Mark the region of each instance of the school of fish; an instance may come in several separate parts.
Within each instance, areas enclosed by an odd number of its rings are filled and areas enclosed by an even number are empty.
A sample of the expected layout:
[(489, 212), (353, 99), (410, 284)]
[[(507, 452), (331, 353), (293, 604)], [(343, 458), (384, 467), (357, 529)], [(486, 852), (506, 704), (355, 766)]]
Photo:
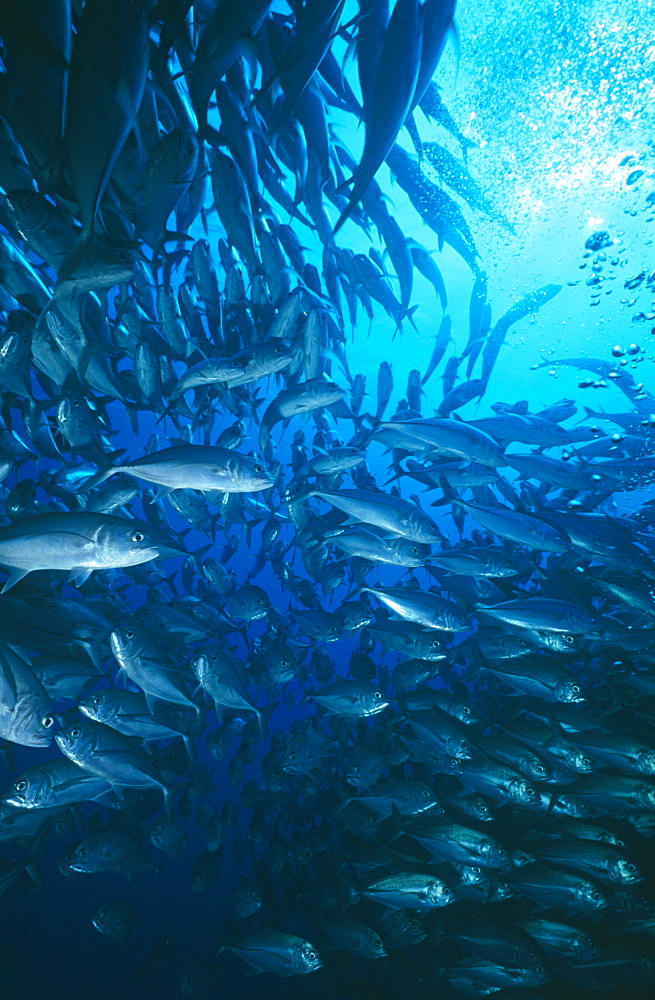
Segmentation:
[[(135, 974), (145, 997), (152, 968), (171, 971), (171, 996), (215, 998), (234, 976), (285, 977), (285, 996), (391, 998), (408, 989), (417, 997), (647, 997), (655, 990), (655, 508), (649, 499), (628, 516), (617, 514), (617, 497), (655, 484), (655, 399), (631, 372), (642, 348), (617, 346), (611, 357), (551, 358), (544, 366), (578, 369), (580, 393), (614, 385), (625, 397), (618, 413), (590, 409), (569, 398), (536, 411), (526, 400), (488, 403), (487, 388), (513, 324), (549, 308), (561, 285), (538, 287), (495, 320), (474, 232), (478, 212), (505, 237), (513, 228), (467, 169), (468, 141), (444, 105), (434, 75), (454, 29), (456, 0), (195, 0), (4, 0), (0, 19), (0, 907), (24, 892), (54, 894), (63, 880), (125, 876), (132, 902), (108, 896), (89, 922), (119, 943), (140, 935), (139, 901), (182, 868), (190, 831), (205, 844), (177, 892), (217, 894), (216, 946), (190, 960), (157, 941)], [(385, 314), (402, 348), (412, 343), (416, 274), (433, 289), (434, 349), (426, 371), (412, 370), (402, 400), (387, 360), (375, 380), (349, 369), (347, 341)], [(456, 356), (439, 253), (459, 255), (471, 273), (468, 340)], [(379, 178), (384, 164), (425, 225), (426, 246), (406, 237)], [(581, 251), (599, 275), (618, 267), (611, 233), (595, 232)], [(343, 122), (359, 127), (356, 151), (341, 138)], [(655, 274), (642, 273), (624, 287), (655, 287)]]

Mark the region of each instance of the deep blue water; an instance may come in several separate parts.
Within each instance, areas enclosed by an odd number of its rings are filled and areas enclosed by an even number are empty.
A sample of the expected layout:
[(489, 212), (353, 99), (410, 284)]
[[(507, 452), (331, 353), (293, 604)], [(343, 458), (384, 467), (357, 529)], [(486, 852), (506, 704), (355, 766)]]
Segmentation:
[[(527, 401), (531, 414), (568, 396), (579, 409), (567, 426), (585, 418), (584, 407), (609, 412), (629, 410), (625, 397), (614, 385), (582, 388), (584, 372), (554, 362), (584, 356), (619, 365), (611, 348), (638, 346), (624, 357), (626, 373), (652, 391), (651, 292), (647, 282), (625, 289), (627, 279), (652, 268), (652, 146), (649, 103), (654, 86), (649, 26), (653, 5), (538, 0), (531, 6), (462, 0), (457, 9), (458, 39), (449, 39), (436, 77), (452, 117), (472, 145), (464, 162), (513, 233), (453, 195), (471, 229), (488, 282), (494, 322), (527, 293), (550, 283), (563, 286), (556, 298), (511, 328), (483, 397), (457, 411), (467, 421), (492, 415), (492, 403)], [(208, 788), (180, 821), (185, 843), (174, 859), (152, 847), (146, 834), (161, 811), (157, 792), (145, 804), (139, 827), (146, 853), (158, 869), (130, 880), (117, 873), (63, 875), (57, 866), (62, 850), (113, 819), (113, 810), (86, 803), (66, 814), (62, 831), (51, 831), (37, 859), (43, 886), (19, 887), (0, 901), (0, 998), (28, 1000), (46, 995), (73, 1000), (257, 997), (393, 998), (408, 988), (419, 995), (468, 996), (444, 984), (439, 921), (427, 916), (428, 946), (396, 952), (383, 965), (325, 950), (325, 968), (306, 978), (248, 977), (246, 964), (220, 948), (258, 925), (231, 919), (231, 894), (238, 881), (266, 864), (270, 833), (278, 824), (288, 844), (287, 864), (279, 875), (262, 874), (262, 922), (310, 938), (321, 937), (319, 914), (298, 900), (323, 870), (347, 870), (347, 849), (337, 836), (326, 856), (304, 867), (296, 852), (321, 817), (334, 821), (335, 799), (352, 793), (339, 771), (317, 781), (317, 803), (295, 823), (294, 813), (307, 789), (293, 775), (279, 797), (267, 799), (265, 835), (246, 843), (253, 812), (240, 802), (244, 781), (264, 785), (262, 762), (276, 733), (282, 746), (299, 722), (315, 714), (318, 728), (339, 737), (339, 726), (303, 697), (319, 686), (311, 656), (328, 657), (332, 677), (346, 677), (359, 634), (332, 643), (312, 642), (290, 623), (292, 640), (308, 648), (297, 677), (285, 684), (252, 683), (251, 694), (259, 707), (278, 703), (240, 781), (231, 784), (228, 770), (242, 740), (233, 734), (225, 760), (213, 760), (206, 739), (220, 724), (210, 707), (197, 746), (197, 770), (208, 776)], [(344, 307), (343, 333), (349, 372), (367, 378), (363, 412), (375, 413), (379, 365), (391, 362), (394, 387), (385, 416), (388, 420), (405, 397), (409, 373), (426, 371), (443, 311), (430, 284), (415, 271), (412, 320), (397, 326), (377, 302), (370, 321), (360, 301), (354, 325)], [(53, 590), (82, 603), (115, 590), (129, 611), (141, 609), (155, 593), (164, 603), (185, 594), (208, 595), (197, 565), (175, 559), (147, 564), (153, 575), (116, 571), (96, 574), (77, 590), (60, 574), (39, 573), (16, 586), (10, 596), (28, 600)], [(446, 356), (421, 393), (421, 416), (431, 418), (442, 400), (445, 363), (463, 351), (468, 335), (472, 271), (446, 242), (443, 250), (383, 165), (377, 177), (404, 235), (425, 245), (443, 273), (453, 327)], [(188, 524), (165, 499), (156, 507), (172, 537), (183, 532), (186, 551), (218, 558), (230, 535), (239, 537), (235, 553), (227, 564), (238, 588), (246, 583), (262, 543), (262, 525), (253, 523), (249, 537), (242, 525), (219, 519), (214, 540)], [(136, 459), (155, 440), (160, 448), (181, 430), (142, 406), (133, 427), (124, 406), (86, 385), (85, 396), (107, 411), (110, 446)], [(193, 892), (190, 875), (207, 837), (196, 810), (219, 812), (227, 798), (236, 804), (237, 824), (225, 832), (225, 850), (219, 877), (207, 891)], [(119, 942), (96, 932), (90, 918), (109, 899), (132, 903), (138, 921), (132, 938)], [(96, 471), (92, 461), (63, 447), (61, 463), (42, 457), (18, 462), (2, 485), (4, 502), (19, 479), (42, 482), (43, 473), (61, 466)], [(316, 427), (311, 413), (273, 429), (273, 456), (290, 482), (293, 436), (302, 429), (309, 452)], [(4, 743), (0, 784), (7, 787), (24, 769), (60, 755), (55, 745), (48, 751)], [(252, 581), (267, 592), (274, 621), (301, 609), (269, 562)], [(207, 231), (198, 217), (189, 229), (193, 240), (208, 238), (223, 295), (225, 279), (217, 244), (225, 236), (209, 188), (205, 197)], [(425, 494), (407, 477), (400, 487), (404, 498), (416, 493), (450, 544), (460, 539), (448, 506), (429, 507), (439, 492)], [(270, 627), (261, 620), (221, 637), (244, 663)], [(652, 485), (641, 486), (604, 499), (601, 511), (614, 516), (628, 514), (652, 499)], [(557, 974), (548, 984), (524, 992), (503, 988), (500, 997), (598, 995)], [(601, 262), (602, 294), (588, 281), (598, 263), (584, 242), (598, 230), (608, 230), (617, 264)], [(357, 253), (384, 249), (372, 226), (370, 235), (349, 220), (338, 235), (339, 246)], [(362, 128), (351, 114), (332, 108), (333, 129), (356, 158), (362, 152)], [(8, 390), (2, 395), (4, 425), (29, 441), (20, 398)], [(391, 478), (390, 457), (376, 441), (365, 449), (368, 468), (380, 488)], [(463, 163), (462, 147), (446, 131), (416, 113), (422, 140), (443, 142)], [(323, 279), (322, 249), (316, 234), (294, 219), (291, 224)], [(312, 582), (323, 609), (334, 612), (353, 592), (353, 581), (346, 577), (331, 595)], [(393, 698), (390, 675), (399, 658), (375, 648), (376, 682)], [(57, 398), (38, 382), (33, 362), (29, 375), (34, 393), (55, 428)], [(367, 585), (399, 586), (406, 570), (381, 566), (367, 576)], [(332, 444), (351, 440), (354, 423), (325, 414)], [(106, 634), (97, 643), (106, 678), (116, 684), (116, 668)], [(284, 385), (272, 378), (258, 383), (260, 415)], [(332, 47), (356, 90), (357, 73), (342, 37)], [(643, 846), (648, 875), (643, 893), (652, 899), (652, 829), (645, 828)], [(0, 858), (23, 859), (30, 845), (7, 840), (0, 845)], [(258, 423), (248, 418), (242, 453), (258, 452)], [(348, 391), (348, 378), (332, 352), (325, 373)], [(143, 971), (149, 950), (164, 937), (172, 940), (162, 959)], [(514, 702), (495, 697), (490, 719), (505, 721)], [(138, 496), (124, 513), (147, 521), (154, 514)], [(299, 577), (312, 579), (296, 547), (285, 556)], [(52, 706), (60, 724), (68, 724), (75, 702), (63, 699)], [(198, 644), (168, 639), (181, 665)], [(234, 414), (222, 409), (213, 426), (212, 441), (235, 420)], [(258, 496), (286, 517), (282, 490)], [(582, 661), (581, 671), (597, 686), (603, 663)], [(489, 686), (474, 679), (467, 694), (482, 705)], [(113, 290), (99, 299), (112, 324), (116, 316)], [(375, 717), (354, 730), (357, 742), (380, 725)], [(185, 277), (183, 254), (171, 271), (175, 288)], [(117, 351), (117, 370), (133, 370), (134, 358)], [(420, 568), (412, 576), (424, 590), (435, 581)], [(200, 26), (215, 4), (194, 4)], [(511, 907), (493, 912), (512, 927), (516, 911)], [(652, 958), (650, 942), (637, 939), (639, 957)], [(15, 303), (5, 291), (2, 330)], [(40, 484), (35, 499), (43, 504), (56, 502)], [(246, 841), (243, 859), (234, 856), (234, 838)], [(294, 530), (286, 521), (280, 536), (291, 546)], [(171, 362), (178, 378), (186, 368), (179, 356)], [(398, 140), (409, 153), (413, 147), (405, 129)], [(246, 281), (245, 302), (253, 301), (253, 286)], [(609, 434), (617, 428), (591, 416)], [(358, 5), (346, 3), (344, 23)], [(338, 211), (326, 201), (332, 225)], [(51, 289), (55, 272), (43, 266)], [(339, 486), (354, 488), (348, 473)], [(276, 205), (280, 223), (290, 218)], [(283, 176), (293, 192), (290, 169)]]

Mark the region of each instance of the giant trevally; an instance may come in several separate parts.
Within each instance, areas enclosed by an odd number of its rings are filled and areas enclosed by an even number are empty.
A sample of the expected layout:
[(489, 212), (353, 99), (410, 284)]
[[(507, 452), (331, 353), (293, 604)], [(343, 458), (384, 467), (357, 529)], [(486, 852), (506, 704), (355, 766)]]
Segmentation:
[(40, 810), (65, 806), (80, 802), (98, 799), (111, 793), (112, 785), (104, 778), (91, 773), (66, 758), (44, 762), (23, 772), (4, 793), (3, 801), (17, 808)]
[[(367, 523), (396, 535), (424, 544), (428, 544), (440, 540), (441, 534), (434, 521), (422, 511), (418, 505), (389, 494), (365, 490), (342, 490), (335, 492), (314, 489), (303, 491), (301, 498), (313, 496), (319, 497), (357, 521)], [(293, 497), (293, 502), (300, 498)]]
[(311, 973), (321, 968), (323, 964), (315, 948), (308, 941), (282, 931), (263, 928), (233, 944), (225, 947), (243, 959), (257, 971), (273, 973), (283, 976), (291, 976)]
[(116, 473), (122, 472), (158, 485), (156, 499), (166, 496), (168, 492), (179, 488), (195, 489), (211, 492), (245, 492), (269, 488), (274, 484), (266, 472), (264, 464), (246, 455), (222, 447), (188, 444), (171, 447), (105, 470), (90, 478), (82, 487), (85, 491), (97, 486)]
[(162, 781), (152, 760), (140, 747), (138, 742), (123, 735), (106, 725), (87, 719), (80, 719), (58, 732), (55, 739), (60, 751), (72, 761), (89, 772), (107, 780), (111, 785), (120, 788), (136, 788), (159, 787), (167, 799), (170, 791)]
[(3, 588), (3, 593), (31, 572), (38, 570), (67, 570), (79, 585), (95, 570), (104, 568), (134, 566), (157, 558), (160, 551), (141, 524), (135, 525), (125, 518), (119, 518), (112, 515), (80, 511), (74, 512), (38, 514), (28, 520), (0, 529), (0, 564), (10, 567), (10, 575)]

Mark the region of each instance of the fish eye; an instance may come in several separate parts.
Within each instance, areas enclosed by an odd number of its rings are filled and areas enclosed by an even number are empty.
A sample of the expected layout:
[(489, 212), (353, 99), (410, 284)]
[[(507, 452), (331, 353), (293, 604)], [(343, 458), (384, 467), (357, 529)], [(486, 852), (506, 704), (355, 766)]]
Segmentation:
[(140, 531), (134, 531), (131, 536), (131, 540), (136, 543), (140, 543), (144, 541), (145, 537), (144, 533)]
[(47, 715), (42, 719), (42, 724), (44, 728), (51, 728), (54, 723), (54, 719), (51, 715)]
[(20, 780), (15, 783), (15, 791), (22, 792), (26, 790), (28, 786), (28, 782), (25, 780)]
[(416, 546), (412, 546), (411, 553), (414, 555), (418, 555), (420, 550), (419, 551), (419, 547), (415, 545)]
[(315, 952), (314, 951), (310, 951), (307, 953), (307, 957), (311, 960), (315, 960), (317, 956)]
[(627, 862), (624, 867), (627, 872), (632, 873), (636, 872), (637, 870), (636, 866), (634, 864)]
[(56, 602), (50, 602), (48, 606), (48, 608), (51, 612), (55, 612), (58, 610), (58, 606)]
[(564, 637), (564, 641), (568, 644), (572, 644), (574, 641), (574, 637), (571, 635), (567, 635)]
[(382, 698), (382, 695), (380, 691), (375, 691), (374, 694), (374, 698), (378, 700)]
[(423, 797), (427, 799), (428, 798), (430, 797), (430, 793), (428, 790), (424, 790), (422, 793)]
[(74, 738), (79, 738), (82, 734), (81, 729), (80, 729), (76, 727), (70, 730), (70, 735)]
[(125, 634), (127, 639), (133, 639), (135, 635), (134, 631), (132, 629), (128, 629)]
[(601, 900), (602, 898), (602, 894), (598, 891), (593, 889), (590, 893), (590, 897), (595, 900)]
[(581, 764), (585, 767), (590, 767), (592, 766), (592, 762), (590, 758), (586, 757), (583, 756), (580, 760)]
[(82, 848), (78, 848), (77, 853), (78, 857), (82, 858), (86, 857), (88, 852), (86, 848), (80, 847)]
[(581, 690), (580, 686), (576, 684), (572, 684), (574, 685), (571, 685), (571, 691), (574, 693), (579, 693)]
[(291, 760), (296, 760), (297, 758), (297, 753), (295, 752), (291, 752), (290, 754), (289, 752), (288, 759)]

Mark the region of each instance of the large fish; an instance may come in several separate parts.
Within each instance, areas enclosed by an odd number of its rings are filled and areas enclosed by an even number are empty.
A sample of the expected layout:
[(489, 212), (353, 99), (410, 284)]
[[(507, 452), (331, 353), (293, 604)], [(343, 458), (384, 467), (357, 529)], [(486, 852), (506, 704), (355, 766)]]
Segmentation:
[(122, 0), (109, 4), (102, 0), (87, 0), (80, 19), (71, 57), (64, 139), (68, 167), (83, 226), (83, 240), (88, 242), (93, 234), (99, 206), (113, 168), (130, 131), (136, 123), (137, 114), (144, 91), (148, 66), (148, 0)]
[(182, 488), (202, 490), (209, 492), (244, 492), (269, 488), (274, 484), (266, 472), (264, 465), (249, 457), (225, 448), (189, 444), (175, 446), (105, 470), (90, 478), (84, 485), (85, 491), (100, 485), (113, 475), (122, 472), (159, 486), (155, 499), (163, 497), (173, 490)]
[(368, 91), (368, 100), (364, 107), (366, 134), (362, 157), (353, 177), (353, 184), (348, 203), (339, 217), (334, 232), (338, 231), (359, 202), (386, 157), (410, 111), (420, 73), (423, 30), (421, 6), (417, 0), (397, 0), (386, 28), (373, 79)]
[(79, 585), (95, 570), (104, 568), (134, 566), (157, 558), (160, 549), (142, 526), (112, 515), (78, 511), (74, 512), (38, 514), (13, 526), (0, 529), (0, 563), (10, 568), (10, 574), (3, 588), (3, 593), (31, 572), (38, 570), (67, 570)]

